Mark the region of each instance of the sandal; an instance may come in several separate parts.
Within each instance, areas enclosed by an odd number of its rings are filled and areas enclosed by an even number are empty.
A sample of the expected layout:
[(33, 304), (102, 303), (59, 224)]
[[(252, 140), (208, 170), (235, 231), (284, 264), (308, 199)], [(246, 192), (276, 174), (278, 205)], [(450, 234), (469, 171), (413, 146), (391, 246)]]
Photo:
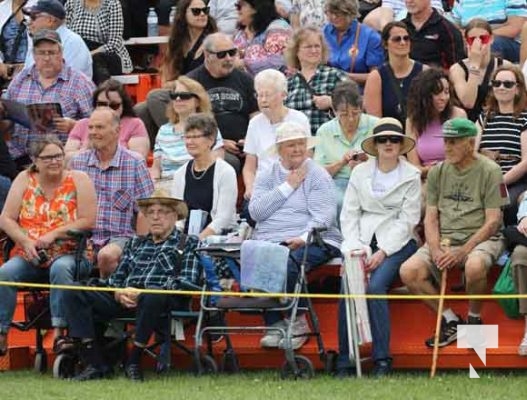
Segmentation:
[(7, 335), (3, 334), (0, 334), (0, 357), (7, 355), (8, 351), (7, 339)]
[(66, 336), (59, 336), (54, 339), (53, 346), (53, 351), (55, 354), (59, 354), (73, 349), (75, 347), (75, 343), (74, 339)]

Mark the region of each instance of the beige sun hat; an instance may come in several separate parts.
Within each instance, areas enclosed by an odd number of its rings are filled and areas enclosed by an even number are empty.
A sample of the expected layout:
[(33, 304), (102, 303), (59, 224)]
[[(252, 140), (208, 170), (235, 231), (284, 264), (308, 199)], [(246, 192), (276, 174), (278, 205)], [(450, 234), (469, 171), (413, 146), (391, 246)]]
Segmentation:
[(276, 130), (276, 137), (275, 144), (270, 147), (266, 152), (270, 155), (278, 155), (278, 145), (283, 142), (300, 139), (307, 139), (307, 148), (310, 149), (316, 146), (316, 138), (312, 136), (310, 132), (308, 127), (295, 122), (285, 122), (280, 124)]
[(160, 188), (156, 188), (153, 192), (150, 197), (145, 198), (141, 198), (137, 200), (139, 206), (144, 213), (148, 207), (154, 204), (158, 204), (170, 207), (177, 213), (179, 219), (183, 219), (187, 217), (188, 213), (188, 209), (186, 204), (184, 200), (172, 197), (166, 189)]
[(375, 139), (382, 136), (398, 136), (403, 138), (403, 141), (401, 145), (400, 154), (402, 155), (407, 153), (413, 149), (415, 145), (415, 141), (404, 134), (402, 125), (398, 119), (386, 117), (387, 118), (382, 118), (373, 126), (372, 135), (363, 140), (361, 146), (364, 152), (372, 156), (377, 157), (378, 153)]

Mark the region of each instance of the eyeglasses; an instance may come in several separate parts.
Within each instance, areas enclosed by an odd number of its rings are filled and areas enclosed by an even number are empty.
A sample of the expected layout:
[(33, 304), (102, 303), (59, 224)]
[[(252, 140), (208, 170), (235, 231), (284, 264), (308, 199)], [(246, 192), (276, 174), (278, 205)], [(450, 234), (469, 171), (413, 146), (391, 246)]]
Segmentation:
[(208, 135), (202, 134), (195, 134), (193, 135), (183, 135), (183, 139), (185, 140), (189, 140), (201, 138), (206, 136)]
[(498, 88), (502, 86), (503, 85), (506, 89), (510, 89), (518, 85), (516, 81), (504, 80), (493, 80), (492, 79), (491, 84), (493, 88)]
[(400, 43), (403, 41), (407, 43), (410, 41), (410, 36), (408, 35), (401, 35), (397, 36), (391, 36), (389, 40), (395, 43)]
[(116, 102), (100, 101), (96, 101), (96, 107), (108, 107), (112, 109), (112, 110), (116, 110), (120, 108), (122, 104), (123, 103)]
[(182, 100), (189, 100), (192, 98), (200, 99), (199, 98), (195, 93), (189, 92), (181, 91), (179, 92), (170, 92), (169, 97), (173, 100), (179, 99)]
[(196, 7), (190, 8), (191, 12), (192, 12), (193, 16), (198, 16), (202, 13), (205, 15), (209, 15), (209, 13), (210, 7), (207, 6), (205, 7), (200, 8)]
[(322, 46), (323, 45), (317, 44), (313, 44), (315, 45), (302, 45), (301, 44), (300, 49), (305, 50), (321, 50)]
[(377, 143), (384, 144), (388, 142), (393, 143), (395, 144), (400, 143), (404, 140), (403, 139), (402, 137), (393, 135), (394, 136), (385, 136), (375, 137), (374, 139), (375, 143)]
[(37, 13), (35, 14), (31, 14), (29, 15), (29, 19), (33, 21), (41, 17), (46, 16), (48, 15), (44, 13)]
[(355, 118), (362, 114), (362, 110), (360, 109), (351, 109), (349, 110), (334, 110), (335, 115), (339, 117), (340, 118)]
[(168, 215), (174, 212), (174, 210), (170, 209), (162, 209), (158, 210), (147, 210), (146, 212), (146, 216), (152, 218), (152, 217), (161, 216), (163, 217)]
[(212, 51), (208, 51), (211, 53), (215, 55), (218, 59), (222, 59), (226, 57), (228, 54), (230, 57), (234, 57), (238, 52), (238, 49), (236, 48), (232, 48), (230, 49), (216, 52)]
[(43, 156), (37, 156), (38, 159), (45, 163), (50, 163), (53, 161), (62, 161), (64, 158), (64, 153), (57, 153), (55, 154)]
[(326, 10), (324, 11), (327, 16), (331, 16), (336, 18), (343, 17), (347, 16), (347, 14), (341, 11), (336, 11)]
[(61, 53), (60, 52), (59, 50), (43, 50), (35, 49), (34, 51), (34, 55), (40, 57), (50, 56), (51, 57), (56, 56)]
[(490, 34), (483, 34), (485, 35), (474, 36), (470, 36), (466, 38), (466, 40), (469, 46), (470, 46), (474, 43), (475, 39), (479, 38), (481, 42), (481, 44), (487, 44), (490, 42), (491, 36)]

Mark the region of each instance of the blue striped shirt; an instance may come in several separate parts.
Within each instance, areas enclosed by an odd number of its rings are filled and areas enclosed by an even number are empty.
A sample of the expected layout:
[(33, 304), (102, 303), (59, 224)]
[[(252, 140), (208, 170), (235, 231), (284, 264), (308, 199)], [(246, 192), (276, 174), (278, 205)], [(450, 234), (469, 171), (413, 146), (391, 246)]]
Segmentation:
[(454, 4), (452, 11), (452, 16), (455, 22), (464, 27), (474, 18), (481, 18), (487, 21), (495, 28), (502, 24), (506, 23), (508, 17), (514, 16), (527, 17), (527, 9), (526, 0), (457, 0)]
[(337, 208), (336, 191), (333, 180), (326, 170), (311, 159), (305, 161), (307, 168), (307, 173), (305, 179), (297, 189), (293, 189), (286, 181), (289, 172), (282, 167), (281, 163), (277, 161), (268, 169), (257, 174), (249, 207), (250, 215), (257, 223), (253, 238), (277, 243), (296, 237), (302, 237), (306, 239), (308, 232), (314, 227), (324, 227), (328, 229), (321, 234), (324, 241), (339, 248), (342, 238), (337, 226), (336, 213)]

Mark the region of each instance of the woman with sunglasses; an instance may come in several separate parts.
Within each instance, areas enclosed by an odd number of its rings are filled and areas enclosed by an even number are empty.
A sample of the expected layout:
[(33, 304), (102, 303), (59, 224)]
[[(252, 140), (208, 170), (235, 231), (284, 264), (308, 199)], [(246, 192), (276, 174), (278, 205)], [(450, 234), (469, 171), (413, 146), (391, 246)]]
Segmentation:
[(347, 72), (350, 78), (362, 86), (366, 81), (368, 74), (371, 70), (380, 66), (384, 60), (384, 54), (379, 33), (368, 26), (360, 23), (357, 18), (359, 13), (357, 0), (326, 0), (324, 7), (328, 22), (323, 29), (323, 33), (330, 50), (329, 65)]
[(337, 84), (332, 94), (332, 108), (336, 117), (322, 125), (317, 132), (317, 144), (315, 148), (314, 160), (325, 168), (333, 178), (337, 191), (337, 210), (339, 214), (351, 172), (357, 165), (369, 158), (363, 153), (360, 146), (362, 141), (369, 135), (378, 118), (362, 112), (362, 99), (357, 83), (348, 80)]
[(124, 23), (121, 2), (117, 0), (67, 0), (64, 7), (66, 14), (66, 26), (82, 37), (89, 49), (93, 59), (93, 81), (97, 85), (109, 79), (113, 75), (126, 74), (132, 72), (133, 68), (129, 53), (125, 46), (123, 37)]
[[(171, 100), (167, 106), (166, 112), (169, 122), (161, 126), (156, 137), (154, 149), (154, 161), (151, 170), (151, 175), (153, 179), (171, 179), (174, 173), (178, 169), (192, 158), (186, 148), (183, 134), (185, 124), (189, 116), (196, 113), (211, 113), (211, 104), (207, 93), (201, 84), (185, 76), (181, 76), (168, 85), (169, 95)], [(223, 158), (223, 140), (218, 130), (212, 152), (215, 158)]]
[(407, 99), (411, 81), (423, 70), (428, 67), (410, 58), (411, 41), (407, 26), (402, 22), (389, 22), (384, 28), (381, 34), (383, 44), (389, 60), (380, 67), (370, 72), (366, 81), (364, 95), (366, 112), (377, 117), (391, 117), (400, 121), (404, 126), (406, 121)]
[[(109, 107), (120, 120), (120, 128), (119, 141), (120, 145), (139, 154), (146, 159), (150, 150), (150, 141), (143, 121), (135, 116), (131, 99), (120, 82), (113, 79), (109, 79), (98, 86), (93, 94), (93, 107)], [(85, 118), (76, 122), (75, 126), (69, 134), (65, 147), (66, 156), (67, 160), (79, 152), (90, 148), (89, 137), (89, 118)]]
[(484, 111), (476, 122), (480, 133), (477, 140), (477, 149), (483, 154), (492, 159), (500, 165), (508, 192), (510, 203), (504, 210), (504, 221), (507, 226), (516, 224), (517, 200), (520, 194), (527, 190), (527, 95), (525, 89), (525, 82), (522, 72), (515, 66), (500, 66), (493, 74), (491, 78), (491, 88)]
[(285, 56), (288, 67), (297, 71), (288, 78), (288, 94), (285, 105), (302, 112), (308, 116), (311, 126), (312, 135), (315, 135), (320, 126), (331, 119), (331, 94), (337, 83), (348, 79), (347, 74), (338, 69), (327, 66), (328, 48), (320, 30), (310, 26), (296, 30), (286, 51)]
[(435, 68), (430, 68), (418, 74), (410, 84), (407, 106), (406, 134), (416, 141), (416, 147), (407, 154), (409, 161), (420, 169), (422, 180), (426, 179), (429, 169), (437, 163), (445, 159), (444, 143), (441, 137), (443, 121), (457, 117), (466, 117), (465, 111), (453, 105), (453, 100), (450, 94), (450, 89), (448, 77), (443, 71)]
[(170, 32), (167, 50), (161, 70), (162, 78), (165, 82), (172, 81), (198, 67), (204, 63), (203, 42), (204, 38), (209, 34), (217, 32), (217, 28), (215, 20), (209, 14), (209, 8), (203, 0), (179, 0), (176, 13)]
[[(413, 232), (420, 219), (420, 171), (402, 157), (415, 146), (415, 140), (404, 135), (402, 125), (398, 120), (391, 118), (381, 118), (373, 128), (372, 134), (361, 143), (362, 150), (373, 158), (353, 168), (346, 193), (340, 218), (344, 240), (341, 247), (342, 254), (347, 255), (354, 251), (363, 252), (365, 271), (370, 276), (365, 293), (373, 295), (385, 295), (395, 279), (399, 276), (400, 265), (418, 249)], [(385, 299), (367, 300), (373, 345), (372, 356), (374, 363), (373, 375), (378, 377), (391, 373), (392, 360), (390, 352), (390, 323), (388, 303)], [(350, 373), (349, 347), (345, 313), (345, 305), (342, 301), (339, 305), (339, 355), (337, 364), (338, 373), (342, 375)]]
[(467, 112), (468, 119), (476, 121), (482, 111), (486, 99), (489, 92), (491, 75), (502, 65), (512, 65), (509, 61), (493, 56), (491, 52), (491, 48), (493, 41), (493, 37), (491, 25), (485, 20), (477, 18), (470, 21), (464, 31), (468, 50), (468, 58), (462, 60), (451, 66), (449, 74), (454, 90), (456, 96)]
[(271, 68), (282, 70), (285, 68), (285, 64), (283, 55), (288, 41), (292, 35), (292, 29), (288, 23), (277, 14), (274, 0), (239, 0), (236, 4), (238, 11), (238, 29), (234, 36), (234, 43), (238, 47), (240, 55), (239, 63), (239, 67), (244, 69), (253, 76), (262, 70)]

